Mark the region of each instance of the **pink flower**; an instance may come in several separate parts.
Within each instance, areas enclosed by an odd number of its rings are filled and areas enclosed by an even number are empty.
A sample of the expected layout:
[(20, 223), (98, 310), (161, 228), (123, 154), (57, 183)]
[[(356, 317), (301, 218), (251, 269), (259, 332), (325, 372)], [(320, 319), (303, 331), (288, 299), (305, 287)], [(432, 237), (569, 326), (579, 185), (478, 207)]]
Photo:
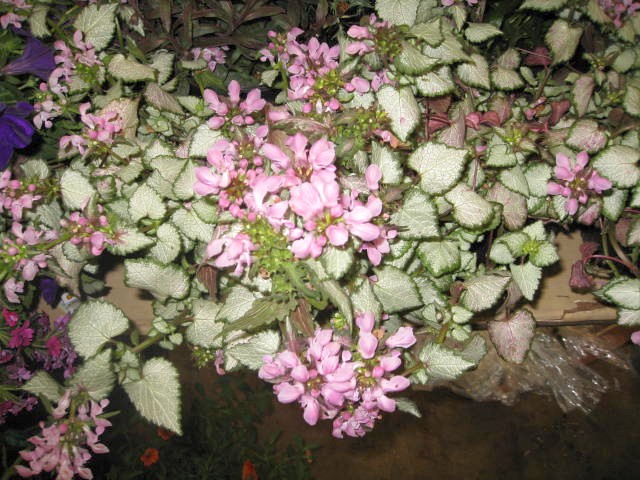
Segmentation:
[(19, 316), (17, 312), (13, 312), (5, 308), (3, 308), (2, 312), (5, 322), (8, 326), (12, 327), (16, 326), (19, 320)]
[(29, 320), (26, 320), (22, 326), (13, 329), (10, 334), (10, 339), (8, 344), (9, 348), (14, 348), (26, 347), (30, 345), (33, 339), (34, 331), (30, 326)]
[(23, 293), (24, 289), (24, 284), (22, 281), (18, 282), (13, 278), (9, 278), (9, 279), (5, 281), (3, 287), (5, 295), (8, 301), (12, 303), (20, 303), (20, 300), (17, 294), (19, 293)]
[(256, 248), (247, 234), (241, 233), (232, 238), (226, 237), (212, 240), (208, 245), (207, 250), (207, 254), (208, 258), (217, 257), (213, 264), (218, 268), (227, 268), (235, 265), (234, 275), (239, 276), (254, 262), (251, 254)]
[(391, 348), (408, 348), (415, 344), (416, 340), (415, 336), (411, 327), (400, 327), (395, 333), (386, 340), (385, 345)]
[(634, 344), (639, 345), (640, 345), (640, 331), (637, 331), (631, 334), (631, 340)]
[(577, 212), (579, 204), (586, 204), (590, 194), (595, 194), (599, 195), (604, 191), (610, 189), (612, 185), (610, 181), (602, 177), (592, 168), (586, 168), (589, 161), (588, 152), (582, 151), (576, 157), (574, 165), (568, 157), (561, 153), (557, 154), (556, 159), (555, 176), (561, 183), (549, 182), (547, 186), (547, 193), (551, 195), (561, 195), (567, 197), (565, 208), (570, 215), (574, 215)]

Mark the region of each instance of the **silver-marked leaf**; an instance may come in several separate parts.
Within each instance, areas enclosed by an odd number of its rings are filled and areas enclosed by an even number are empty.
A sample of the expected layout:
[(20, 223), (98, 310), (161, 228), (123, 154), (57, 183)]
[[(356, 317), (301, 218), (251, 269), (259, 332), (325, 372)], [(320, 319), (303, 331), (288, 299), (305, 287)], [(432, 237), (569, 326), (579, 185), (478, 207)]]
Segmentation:
[(526, 201), (525, 197), (507, 188), (497, 181), (491, 188), (487, 194), (486, 199), (498, 203), (502, 205), (502, 214), (505, 226), (508, 230), (517, 230), (523, 227), (526, 221), (528, 214)]
[(189, 148), (189, 157), (206, 157), (209, 150), (214, 143), (223, 138), (220, 131), (210, 129), (206, 123), (198, 127), (191, 140)]
[(195, 345), (209, 348), (222, 346), (222, 338), (219, 336), (224, 326), (223, 322), (219, 321), (218, 316), (221, 306), (211, 301), (198, 299), (193, 301), (192, 311), (194, 319), (192, 323), (187, 329), (185, 333), (187, 341)]
[(481, 43), (486, 41), (497, 36), (502, 35), (502, 33), (498, 28), (493, 25), (489, 23), (469, 23), (464, 33), (465, 37), (472, 43)]
[(209, 242), (213, 237), (214, 225), (202, 221), (193, 210), (180, 209), (175, 211), (171, 218), (172, 223), (177, 227), (180, 232), (189, 239), (196, 240), (203, 242)]
[(69, 337), (76, 351), (85, 358), (92, 357), (108, 340), (125, 332), (129, 326), (129, 321), (121, 309), (109, 303), (98, 300), (90, 300), (81, 304), (75, 312), (69, 324)]
[(393, 25), (407, 25), (412, 26), (415, 22), (419, 0), (376, 0), (376, 9), (380, 17)]
[(402, 206), (392, 217), (391, 223), (398, 227), (400, 237), (412, 239), (415, 238), (430, 238), (437, 237), (439, 234), (437, 211), (431, 199), (423, 192), (420, 189), (414, 188), (405, 193)]
[(441, 63), (436, 59), (426, 56), (419, 50), (408, 42), (403, 42), (400, 52), (395, 58), (394, 63), (398, 72), (409, 75), (420, 75), (429, 72)]
[(446, 273), (454, 272), (460, 268), (460, 251), (457, 244), (451, 241), (443, 241), (441, 242), (424, 242), (419, 245), (418, 250), (418, 256), (423, 264), (432, 275), (436, 277), (440, 277)]
[(409, 33), (422, 40), (433, 47), (436, 47), (445, 39), (442, 33), (441, 18), (437, 17), (429, 20), (423, 23), (419, 23), (412, 26)]
[(460, 298), (462, 306), (472, 311), (477, 312), (491, 308), (501, 297), (511, 279), (510, 275), (486, 274), (469, 277), (464, 283), (464, 289)]
[(459, 180), (462, 175), (466, 162), (467, 150), (450, 147), (443, 144), (432, 142), (427, 142), (420, 146), (410, 155), (408, 163), (411, 168), (417, 171), (420, 175), (422, 189), (430, 195), (440, 195), (451, 189)]
[(182, 435), (180, 416), (180, 385), (176, 368), (168, 361), (162, 358), (152, 358), (143, 365), (140, 380), (133, 381), (123, 384), (124, 388), (133, 404), (142, 416), (154, 424)]
[(388, 85), (384, 85), (377, 93), (378, 102), (382, 108), (387, 114), (391, 121), (391, 129), (396, 136), (402, 141), (406, 141), (410, 133), (418, 126), (421, 116), (420, 109), (410, 87), (405, 87), (398, 89)]
[(116, 378), (111, 361), (111, 350), (106, 350), (88, 359), (82, 364), (74, 375), (68, 381), (69, 385), (81, 387), (85, 391), (86, 391), (93, 400), (98, 401), (107, 397), (113, 389)]
[(520, 166), (517, 165), (511, 168), (501, 170), (499, 174), (499, 179), (502, 184), (509, 189), (526, 197), (530, 195), (527, 177)]
[(232, 287), (222, 306), (219, 316), (220, 319), (224, 319), (228, 322), (233, 322), (243, 317), (245, 313), (250, 310), (254, 301), (257, 297), (251, 290), (241, 285), (237, 285)]
[(588, 111), (589, 106), (595, 86), (595, 81), (591, 75), (581, 75), (575, 82), (572, 88), (572, 98), (578, 117), (584, 116)]
[(158, 300), (163, 301), (169, 298), (182, 299), (188, 294), (190, 285), (190, 279), (181, 268), (171, 265), (163, 265), (152, 260), (125, 260), (125, 284), (130, 287), (148, 290)]
[(48, 373), (43, 370), (38, 370), (21, 388), (24, 390), (38, 396), (46, 398), (53, 402), (58, 402), (64, 391), (63, 387), (52, 377)]
[(394, 399), (396, 403), (397, 410), (406, 413), (410, 414), (418, 418), (422, 418), (420, 411), (416, 403), (411, 400), (407, 398), (401, 397), (395, 397)]
[(150, 257), (164, 264), (168, 264), (174, 261), (181, 249), (180, 235), (176, 227), (169, 223), (163, 223), (158, 229), (156, 234), (157, 240), (155, 245), (150, 249), (149, 254)]
[(467, 85), (481, 88), (490, 89), (491, 87), (489, 66), (486, 60), (482, 55), (472, 53), (470, 62), (461, 64), (457, 68), (457, 73), (461, 81)]
[(518, 364), (523, 362), (530, 347), (535, 333), (536, 321), (532, 314), (526, 310), (519, 310), (506, 321), (492, 321), (488, 322), (488, 329), (490, 337), (500, 356), (507, 361)]
[(280, 336), (278, 332), (271, 330), (267, 330), (246, 338), (239, 342), (226, 347), (225, 354), (233, 357), (243, 365), (253, 370), (257, 370), (264, 364), (263, 357), (266, 355), (275, 355), (278, 351), (280, 344)]
[(636, 87), (632, 85), (628, 85), (626, 89), (625, 95), (623, 101), (623, 106), (626, 111), (631, 115), (636, 116), (640, 116), (640, 88)]
[(350, 296), (355, 314), (360, 313), (370, 312), (374, 314), (376, 320), (380, 320), (382, 313), (382, 306), (375, 295), (369, 279), (364, 279), (359, 287)]
[(466, 228), (477, 229), (486, 225), (492, 220), (494, 213), (492, 205), (485, 199), (465, 185), (457, 185), (454, 189), (445, 194), (445, 198), (453, 207), (453, 215), (456, 221)]
[(474, 363), (467, 361), (453, 351), (440, 344), (433, 342), (429, 342), (424, 345), (419, 355), (420, 360), (425, 364), (427, 375), (434, 380), (454, 380), (458, 377), (465, 371), (474, 366)]
[(125, 82), (135, 82), (149, 80), (153, 80), (155, 75), (155, 70), (147, 65), (142, 64), (135, 60), (118, 53), (113, 56), (110, 61), (107, 68), (110, 74), (114, 77), (122, 80)]
[(385, 312), (390, 313), (417, 308), (422, 304), (417, 288), (412, 278), (400, 269), (389, 266), (374, 270), (378, 279), (373, 287), (374, 293), (382, 305)]
[(166, 208), (160, 196), (151, 188), (147, 184), (143, 184), (138, 187), (129, 200), (129, 213), (132, 220), (136, 222), (144, 218), (157, 219), (163, 218), (166, 212)]
[(626, 309), (636, 310), (640, 309), (640, 279), (627, 279), (605, 286), (604, 293), (606, 298), (615, 304)]
[(598, 123), (593, 120), (587, 119), (583, 119), (575, 122), (575, 123), (571, 128), (566, 143), (570, 146), (578, 150), (585, 150), (591, 153), (599, 151), (606, 145), (607, 137), (605, 133), (599, 129)]
[(626, 190), (614, 189), (602, 197), (603, 202), (602, 211), (604, 215), (611, 220), (614, 221), (618, 220), (625, 207), (628, 194)]
[(140, 232), (135, 227), (127, 227), (120, 230), (115, 244), (107, 244), (107, 249), (112, 253), (116, 255), (127, 255), (148, 247), (154, 244), (154, 240)]
[(539, 286), (542, 272), (541, 268), (529, 262), (522, 265), (513, 264), (509, 266), (513, 279), (524, 296), (528, 300), (532, 301)]
[(60, 187), (62, 194), (62, 199), (65, 206), (71, 210), (81, 210), (95, 192), (95, 190), (88, 178), (78, 171), (70, 169), (66, 169), (60, 179)]
[(634, 327), (640, 326), (640, 310), (631, 310), (620, 308), (617, 313), (617, 320), (620, 325)]
[(325, 270), (333, 279), (338, 280), (344, 276), (349, 270), (353, 264), (354, 258), (353, 250), (349, 248), (340, 248), (329, 245), (323, 249), (323, 253), (320, 259)]
[(118, 6), (117, 4), (111, 4), (99, 6), (94, 4), (84, 7), (73, 24), (76, 29), (84, 33), (84, 41), (91, 44), (98, 52), (107, 47), (110, 42), (115, 30), (115, 12)]
[(563, 7), (567, 2), (567, 0), (525, 0), (520, 7), (520, 9), (527, 9), (541, 11), (550, 11), (557, 10)]
[(574, 55), (583, 32), (582, 27), (572, 27), (565, 19), (556, 19), (545, 36), (545, 41), (553, 55), (553, 64), (561, 63), (571, 59)]
[(404, 174), (400, 160), (397, 153), (392, 150), (388, 147), (375, 142), (372, 143), (371, 163), (378, 166), (380, 169), (382, 174), (382, 178), (381, 182), (384, 184), (398, 184), (402, 182)]

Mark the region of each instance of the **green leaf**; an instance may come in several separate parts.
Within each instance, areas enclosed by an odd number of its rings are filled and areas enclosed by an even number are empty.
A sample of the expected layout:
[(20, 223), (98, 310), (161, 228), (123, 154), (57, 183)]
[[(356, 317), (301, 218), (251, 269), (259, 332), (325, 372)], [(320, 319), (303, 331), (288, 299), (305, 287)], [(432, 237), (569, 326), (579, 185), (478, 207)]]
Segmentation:
[(194, 318), (192, 323), (185, 332), (187, 341), (195, 345), (209, 348), (212, 347), (219, 347), (223, 344), (219, 336), (225, 324), (218, 320), (218, 315), (222, 306), (211, 301), (206, 300), (196, 299), (193, 303), (192, 309)]
[(532, 301), (539, 286), (542, 272), (541, 268), (529, 262), (522, 265), (518, 265), (514, 264), (510, 265), (510, 269), (513, 279), (526, 299)]
[(49, 7), (45, 5), (33, 5), (31, 13), (28, 19), (29, 25), (29, 29), (32, 35), (38, 38), (43, 38), (51, 34), (48, 28), (46, 23), (49, 12)]
[(604, 287), (604, 295), (608, 300), (617, 305), (626, 309), (635, 310), (640, 309), (640, 279), (627, 279), (614, 283)]
[(100, 7), (96, 5), (89, 5), (83, 8), (73, 24), (76, 30), (81, 30), (84, 34), (84, 41), (93, 45), (96, 51), (100, 51), (108, 46), (114, 34), (116, 21), (115, 18), (115, 12), (118, 4), (101, 5)]
[(465, 371), (475, 365), (457, 355), (454, 351), (434, 342), (429, 342), (424, 345), (419, 355), (420, 360), (424, 363), (428, 376), (435, 380), (454, 380), (458, 377)]
[(374, 269), (377, 277), (377, 281), (373, 286), (374, 293), (382, 305), (385, 312), (390, 314), (395, 312), (417, 308), (422, 305), (422, 303), (415, 284), (412, 278), (400, 269), (389, 266), (377, 269)]
[(194, 134), (189, 147), (189, 157), (206, 157), (209, 149), (216, 141), (223, 139), (222, 134), (217, 130), (210, 129), (206, 123), (199, 126)]
[(450, 68), (447, 66), (443, 66), (436, 71), (425, 74), (415, 79), (415, 84), (418, 91), (423, 97), (437, 97), (448, 94), (456, 88), (452, 78)]
[(171, 218), (172, 223), (178, 228), (180, 232), (188, 238), (193, 240), (197, 240), (203, 242), (210, 242), (213, 236), (214, 225), (202, 221), (193, 210), (187, 210), (183, 208), (175, 211)]
[(42, 180), (47, 179), (50, 175), (50, 170), (46, 162), (42, 160), (38, 159), (32, 159), (19, 166), (23, 172), (25, 179), (34, 180)]
[(428, 45), (423, 46), (423, 53), (433, 58), (439, 59), (442, 64), (451, 64), (459, 62), (466, 62), (472, 59), (465, 53), (465, 46), (459, 41), (458, 37), (449, 32), (444, 34), (444, 40), (435, 48)]
[(495, 67), (491, 72), (491, 81), (495, 88), (500, 90), (509, 91), (520, 89), (524, 86), (524, 81), (518, 72), (514, 70), (504, 68), (496, 65)]
[(486, 199), (498, 203), (502, 205), (502, 214), (505, 227), (510, 230), (517, 230), (523, 227), (527, 219), (528, 214), (526, 200), (523, 196), (507, 188), (497, 181), (491, 188), (487, 194)]
[(566, 143), (570, 146), (578, 150), (584, 150), (590, 153), (596, 152), (602, 149), (606, 145), (607, 137), (605, 133), (600, 130), (597, 122), (589, 119), (583, 119), (575, 122), (571, 128)]
[(509, 189), (526, 197), (529, 197), (529, 186), (527, 178), (525, 174), (520, 166), (516, 166), (509, 169), (504, 169), (499, 172), (499, 179), (502, 184)]
[(462, 306), (472, 311), (477, 312), (491, 308), (501, 297), (511, 279), (510, 275), (486, 274), (470, 277), (463, 284), (464, 290), (460, 298)]
[(563, 7), (567, 2), (567, 0), (525, 0), (519, 9), (528, 9), (540, 11), (550, 11), (557, 10)]
[(382, 174), (382, 178), (381, 182), (384, 184), (398, 184), (402, 182), (404, 174), (400, 160), (397, 153), (392, 150), (388, 147), (380, 144), (376, 142), (372, 142), (371, 146), (372, 150), (371, 157), (371, 163), (378, 166), (380, 169)]
[(159, 219), (163, 218), (166, 213), (166, 208), (160, 196), (151, 188), (147, 184), (143, 184), (138, 187), (129, 200), (129, 213), (133, 221), (136, 222), (144, 218)]
[(631, 115), (636, 116), (640, 116), (640, 88), (636, 87), (632, 85), (627, 85), (625, 95), (623, 101), (623, 106), (626, 111)]
[(428, 196), (418, 188), (413, 188), (404, 194), (402, 207), (392, 216), (391, 223), (398, 227), (400, 237), (409, 239), (420, 238), (431, 238), (439, 236), (438, 220), (437, 211), (434, 204)]
[(488, 23), (469, 23), (464, 33), (465, 37), (472, 43), (481, 43), (486, 41), (497, 36), (502, 35), (501, 31), (493, 25)]
[(409, 399), (404, 397), (395, 397), (394, 399), (396, 403), (397, 410), (406, 413), (410, 414), (418, 418), (422, 418), (420, 411), (416, 403)]
[(511, 167), (518, 164), (520, 160), (524, 158), (523, 154), (519, 152), (514, 152), (512, 147), (496, 134), (494, 134), (489, 141), (487, 153), (487, 165), (494, 167)]
[(349, 270), (353, 264), (354, 259), (353, 250), (349, 248), (338, 248), (330, 245), (324, 248), (323, 253), (320, 259), (321, 262), (326, 271), (333, 279), (338, 280), (344, 276)]
[(421, 184), (422, 189), (427, 193), (431, 195), (440, 195), (451, 189), (459, 180), (463, 172), (466, 162), (467, 150), (447, 146), (443, 144), (432, 142), (427, 142), (418, 147), (410, 156), (408, 162), (409, 166), (420, 174)]
[(554, 264), (560, 260), (555, 246), (549, 242), (545, 241), (539, 245), (535, 251), (529, 254), (529, 260), (535, 265), (539, 267), (545, 267)]
[(108, 243), (106, 245), (109, 252), (116, 255), (127, 255), (138, 251), (148, 247), (154, 244), (154, 240), (140, 232), (134, 227), (127, 227), (118, 230), (117, 242), (113, 245)]
[(453, 206), (453, 218), (465, 228), (476, 229), (481, 228), (489, 223), (493, 217), (494, 213), (491, 203), (490, 203), (465, 185), (457, 185), (454, 189), (448, 192), (445, 196), (446, 200)]
[(70, 210), (81, 210), (95, 192), (95, 190), (88, 179), (81, 173), (75, 170), (70, 169), (66, 169), (63, 174), (60, 180), (60, 186), (62, 194), (62, 199), (65, 206)]
[(350, 298), (343, 287), (335, 280), (325, 280), (320, 283), (321, 288), (325, 293), (333, 305), (335, 305), (343, 316), (350, 327), (350, 329), (353, 322), (353, 307)]
[(158, 300), (163, 301), (170, 297), (177, 299), (182, 299), (188, 294), (190, 285), (190, 279), (181, 268), (171, 265), (163, 265), (151, 260), (125, 260), (125, 284), (130, 287), (148, 290)]
[(506, 321), (492, 321), (488, 322), (488, 331), (491, 339), (499, 355), (507, 361), (518, 364), (523, 362), (534, 338), (536, 323), (535, 319), (529, 311), (525, 310), (519, 310)]
[(627, 191), (623, 190), (613, 189), (612, 191), (608, 191), (607, 194), (602, 196), (603, 204), (603, 214), (612, 221), (616, 221), (622, 213), (626, 205), (627, 195)]
[(251, 331), (268, 325), (274, 322), (285, 320), (293, 309), (297, 306), (297, 302), (293, 301), (290, 297), (285, 298), (281, 296), (272, 295), (268, 297), (259, 298), (254, 301), (250, 309), (240, 318), (226, 325), (223, 329), (222, 334), (238, 330)]
[(599, 174), (608, 179), (618, 188), (626, 188), (635, 187), (640, 179), (640, 170), (636, 164), (640, 158), (640, 151), (634, 148), (628, 147), (624, 145), (612, 145), (598, 154), (593, 163), (593, 167), (597, 170)]
[(266, 355), (275, 355), (278, 351), (280, 344), (280, 336), (277, 331), (267, 330), (252, 336), (244, 338), (240, 341), (229, 346), (225, 349), (225, 354), (233, 357), (245, 366), (253, 370), (257, 370), (264, 364), (263, 357)]
[(391, 129), (396, 136), (402, 141), (406, 141), (409, 135), (418, 126), (421, 116), (421, 111), (410, 87), (405, 87), (398, 89), (388, 85), (384, 85), (377, 93), (378, 102), (382, 108), (387, 114), (391, 121)]
[(419, 245), (418, 250), (418, 256), (423, 264), (434, 277), (439, 277), (447, 273), (454, 272), (460, 268), (460, 250), (455, 242), (446, 241), (440, 242), (424, 242)]
[(78, 386), (88, 393), (93, 400), (98, 401), (107, 397), (113, 389), (116, 380), (111, 361), (111, 350), (105, 350), (84, 362), (84, 363), (67, 383), (72, 386)]
[(490, 73), (489, 66), (486, 60), (482, 55), (476, 54), (471, 54), (471, 62), (458, 65), (457, 69), (457, 73), (463, 83), (470, 86), (488, 89), (491, 89), (490, 78)]
[(85, 358), (91, 357), (97, 353), (104, 343), (126, 331), (129, 326), (129, 320), (119, 308), (109, 303), (98, 300), (90, 300), (81, 304), (74, 314), (69, 324), (69, 337), (76, 351)]
[(182, 434), (180, 418), (180, 385), (176, 368), (168, 361), (162, 358), (153, 358), (144, 364), (140, 380), (125, 383), (123, 386), (133, 404), (142, 416), (154, 424), (173, 431), (180, 435)]
[(157, 238), (156, 244), (151, 249), (149, 252), (149, 256), (161, 263), (168, 264), (174, 261), (180, 252), (181, 248), (180, 235), (176, 227), (169, 223), (163, 223), (158, 229), (156, 234)]
[(174, 193), (178, 199), (185, 200), (189, 200), (194, 197), (195, 193), (193, 187), (196, 181), (195, 170), (197, 165), (194, 161), (190, 160), (185, 162), (181, 171), (174, 183), (173, 188)]
[(43, 397), (53, 402), (58, 402), (64, 391), (63, 387), (52, 377), (46, 372), (42, 370), (38, 370), (21, 388), (24, 390), (38, 396)]
[(582, 28), (578, 27), (571, 27), (567, 21), (563, 19), (556, 19), (545, 36), (545, 41), (553, 55), (553, 64), (561, 63), (571, 59), (574, 55), (583, 32)]
[(394, 59), (394, 64), (398, 72), (410, 75), (420, 75), (429, 72), (441, 63), (436, 59), (426, 56), (419, 50), (408, 42), (403, 42), (400, 52)]
[(427, 43), (429, 45), (436, 48), (444, 39), (442, 32), (441, 19), (437, 17), (426, 22), (413, 25), (410, 30), (411, 34)]
[(415, 22), (419, 0), (376, 0), (376, 9), (380, 17), (393, 25), (407, 25), (412, 26)]
[(617, 319), (619, 324), (621, 325), (635, 327), (640, 325), (640, 310), (619, 309), (617, 313)]
[(228, 322), (232, 322), (237, 320), (244, 316), (251, 308), (253, 303), (256, 299), (256, 295), (247, 288), (241, 285), (237, 285), (232, 287), (222, 306), (219, 316), (220, 319), (224, 319)]
[(125, 82), (136, 82), (148, 80), (153, 80), (155, 76), (155, 71), (151, 67), (142, 64), (135, 60), (118, 53), (111, 58), (107, 68), (109, 73), (114, 77), (122, 80)]
[(369, 312), (373, 313), (376, 319), (380, 321), (383, 310), (382, 311), (382, 306), (375, 295), (369, 279), (365, 279), (354, 293), (353, 292), (350, 296), (353, 307), (354, 313), (364, 313)]

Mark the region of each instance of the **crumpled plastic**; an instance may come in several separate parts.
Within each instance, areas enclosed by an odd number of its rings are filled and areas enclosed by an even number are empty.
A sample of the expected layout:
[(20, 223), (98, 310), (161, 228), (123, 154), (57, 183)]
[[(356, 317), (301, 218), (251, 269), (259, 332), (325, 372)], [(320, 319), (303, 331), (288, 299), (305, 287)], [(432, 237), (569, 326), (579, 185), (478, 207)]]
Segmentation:
[(626, 360), (614, 351), (609, 340), (584, 327), (576, 328), (562, 327), (555, 333), (540, 330), (536, 333), (529, 352), (524, 362), (518, 365), (506, 362), (500, 358), (489, 339), (485, 337), (488, 352), (476, 370), (467, 373), (448, 386), (455, 392), (477, 401), (499, 401), (507, 405), (513, 405), (521, 394), (528, 392), (553, 396), (561, 409), (565, 412), (577, 409), (587, 413), (593, 410), (609, 387), (610, 382), (586, 364), (595, 358), (604, 360), (624, 369), (629, 369)]

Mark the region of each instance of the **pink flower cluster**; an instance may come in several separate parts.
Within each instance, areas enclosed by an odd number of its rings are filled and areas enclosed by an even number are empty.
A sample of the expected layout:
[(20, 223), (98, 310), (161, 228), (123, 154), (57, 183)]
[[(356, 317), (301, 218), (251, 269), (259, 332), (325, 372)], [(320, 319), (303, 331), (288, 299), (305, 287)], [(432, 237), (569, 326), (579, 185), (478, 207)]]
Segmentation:
[(106, 111), (98, 115), (87, 113), (92, 104), (87, 102), (80, 105), (80, 114), (81, 120), (85, 127), (82, 135), (68, 135), (60, 137), (60, 148), (64, 151), (68, 151), (76, 149), (83, 155), (92, 144), (96, 142), (107, 145), (113, 144), (116, 136), (122, 129), (122, 121), (117, 112), (111, 111)]
[(600, 0), (598, 2), (608, 16), (612, 19), (615, 26), (620, 28), (627, 19), (635, 14), (636, 11), (640, 10), (640, 3), (633, 0)]
[(579, 204), (586, 204), (589, 196), (594, 194), (601, 195), (603, 191), (610, 189), (612, 185), (610, 181), (602, 177), (592, 168), (587, 168), (589, 157), (586, 151), (578, 153), (574, 162), (561, 152), (556, 155), (555, 177), (561, 182), (549, 182), (547, 185), (547, 193), (551, 195), (561, 195), (567, 197), (565, 208), (570, 215), (574, 215), (578, 210)]
[(26, 184), (17, 179), (11, 179), (11, 171), (7, 168), (0, 176), (0, 214), (4, 211), (11, 212), (12, 220), (20, 222), (22, 219), (24, 209), (31, 209), (36, 201), (41, 200), (41, 195), (37, 194), (37, 186), (34, 184)]
[(22, 450), (20, 454), (21, 458), (28, 463), (28, 467), (21, 465), (14, 466), (16, 471), (22, 478), (28, 478), (46, 472), (57, 472), (57, 480), (70, 480), (76, 475), (84, 479), (93, 479), (93, 473), (85, 464), (91, 459), (92, 453), (99, 454), (108, 453), (109, 449), (103, 444), (99, 442), (99, 437), (111, 423), (100, 416), (109, 402), (106, 398), (98, 403), (92, 400), (79, 406), (75, 412), (67, 411), (74, 406), (74, 400), (71, 396), (71, 390), (67, 390), (52, 413), (53, 421), (52, 425), (46, 426), (44, 422), (40, 422), (41, 434), (27, 439), (36, 447), (32, 450)]
[(22, 22), (29, 16), (29, 10), (33, 7), (24, 0), (0, 0), (0, 11), (6, 12), (0, 15), (0, 27), (4, 29), (8, 28), (10, 26), (20, 29), (22, 26)]
[(226, 53), (230, 48), (227, 46), (223, 46), (219, 47), (215, 47), (193, 48), (191, 51), (195, 60), (203, 59), (207, 63), (208, 69), (213, 72), (216, 68), (218, 64), (224, 64), (226, 60)]
[(38, 129), (47, 128), (51, 128), (53, 124), (52, 120), (62, 114), (62, 105), (66, 104), (66, 99), (63, 97), (59, 97), (55, 99), (47, 84), (42, 82), (39, 87), (39, 92), (37, 95), (37, 100), (34, 104), (34, 110), (35, 114), (33, 118), (33, 123)]
[(307, 339), (305, 348), (300, 352), (290, 349), (278, 353), (275, 357), (265, 356), (263, 365), (259, 371), (259, 377), (274, 384), (273, 390), (280, 402), (286, 403), (298, 402), (304, 411), (303, 418), (309, 425), (315, 425), (319, 419), (333, 419), (333, 435), (338, 438), (345, 436), (360, 437), (373, 428), (376, 420), (380, 418), (382, 412), (394, 412), (397, 403), (386, 395), (404, 390), (411, 384), (405, 376), (391, 374), (400, 367), (402, 350), (411, 347), (416, 340), (411, 327), (402, 327), (382, 343), (374, 331), (375, 321), (373, 313), (364, 313), (357, 316), (356, 323), (359, 328), (358, 345), (352, 345), (350, 339), (336, 335), (332, 329), (318, 329), (313, 337)]
[(209, 127), (214, 130), (218, 130), (226, 124), (233, 128), (233, 126), (252, 125), (256, 122), (252, 115), (259, 112), (266, 106), (266, 101), (261, 98), (261, 91), (257, 88), (251, 90), (247, 95), (245, 100), (241, 102), (240, 95), (241, 88), (238, 81), (234, 80), (229, 83), (228, 90), (228, 99), (220, 98), (216, 92), (208, 89), (204, 91), (204, 98), (210, 109), (216, 114), (208, 122)]
[[(222, 140), (213, 145), (208, 154), (209, 166), (196, 168), (195, 192), (201, 195), (217, 195), (219, 207), (229, 211), (235, 217), (251, 222), (263, 218), (291, 242), (291, 250), (296, 257), (301, 259), (320, 256), (326, 244), (344, 247), (352, 236), (359, 244), (362, 251), (366, 250), (371, 262), (378, 266), (383, 254), (389, 252), (388, 239), (394, 237), (397, 232), (387, 230), (375, 222), (382, 214), (382, 201), (375, 195), (382, 174), (376, 165), (369, 166), (366, 173), (366, 188), (341, 189), (336, 173), (334, 144), (322, 137), (310, 144), (308, 137), (300, 133), (287, 138), (282, 146), (265, 142), (268, 127), (260, 126), (256, 131), (256, 137), (245, 142)], [(236, 274), (241, 273), (251, 262), (251, 252), (255, 250), (254, 239), (242, 233), (233, 237), (225, 236), (213, 239), (208, 248), (210, 256), (221, 255), (215, 263), (218, 267), (236, 265)]]
[(63, 40), (58, 40), (54, 42), (54, 48), (59, 52), (54, 58), (57, 66), (50, 75), (48, 83), (52, 92), (61, 95), (69, 91), (69, 84), (72, 80), (74, 76), (86, 77), (89, 72), (99, 68), (103, 65), (91, 43), (83, 41), (83, 33), (78, 29), (73, 36), (73, 50)]
[[(69, 240), (72, 244), (87, 247), (93, 256), (97, 256), (101, 255), (107, 243), (110, 244), (116, 244), (115, 240), (111, 238), (111, 232), (106, 216), (101, 214), (94, 218), (89, 218), (83, 215), (79, 212), (72, 212), (67, 219), (60, 220), (60, 223), (66, 234), (70, 236)], [(102, 206), (98, 206), (99, 212), (102, 212)]]
[[(448, 7), (454, 5), (456, 2), (456, 0), (441, 0), (442, 5)], [(476, 5), (478, 2), (478, 0), (466, 0), (467, 4), (470, 6)]]

